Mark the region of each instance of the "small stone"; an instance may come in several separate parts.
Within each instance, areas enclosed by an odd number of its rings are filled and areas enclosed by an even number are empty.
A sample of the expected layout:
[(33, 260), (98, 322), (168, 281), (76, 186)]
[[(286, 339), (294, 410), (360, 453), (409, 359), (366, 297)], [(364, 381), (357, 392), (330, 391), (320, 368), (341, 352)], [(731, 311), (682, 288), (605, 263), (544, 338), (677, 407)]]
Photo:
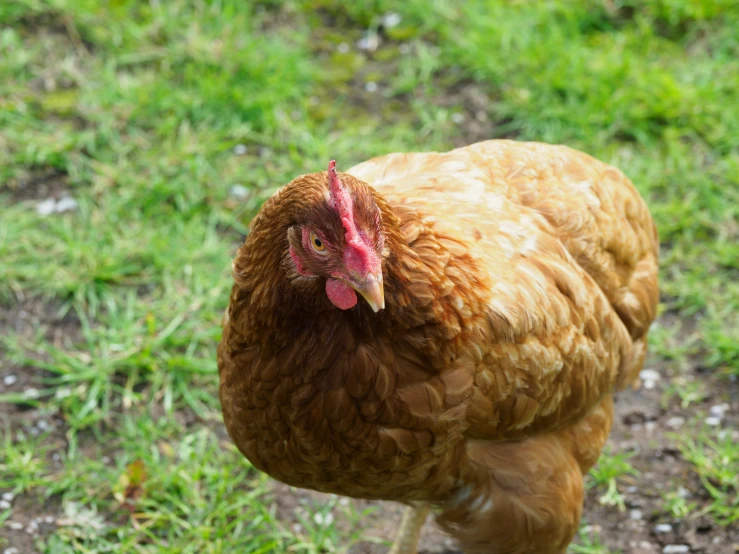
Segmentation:
[(6, 375), (3, 379), (3, 382), (5, 386), (11, 386), (16, 383), (18, 379), (16, 375), (12, 374), (8, 374), (10, 375)]
[(49, 429), (49, 424), (46, 420), (42, 419), (36, 422), (36, 426), (39, 430), (44, 431)]
[(339, 504), (342, 506), (348, 506), (350, 502), (348, 497), (343, 497), (339, 499)]
[(302, 527), (300, 524), (296, 523), (295, 522), (292, 526), (292, 529), (293, 533), (297, 534), (301, 532), (302, 531)]
[(347, 53), (349, 52), (350, 48), (349, 44), (345, 42), (341, 42), (337, 47), (337, 51), (342, 54)]
[(12, 492), (7, 492), (2, 494), (2, 499), (8, 502), (12, 502), (15, 496), (14, 495)]
[(50, 515), (49, 516), (45, 516), (43, 519), (44, 523), (49, 524), (54, 524), (55, 522), (55, 517)]
[(630, 486), (626, 488), (626, 492), (634, 494), (632, 493), (634, 493), (638, 492), (639, 488), (636, 486)]
[(9, 521), (8, 520), (7, 525), (11, 530), (17, 530), (15, 531), (23, 530), (25, 526), (22, 523), (13, 521)]
[(320, 526), (327, 527), (333, 523), (334, 519), (333, 514), (329, 512), (325, 515), (319, 512), (314, 514), (313, 519), (316, 524)]
[(58, 452), (54, 452), (53, 454), (52, 452), (52, 460), (56, 462), (62, 461), (61, 460), (61, 456)]
[(249, 195), (249, 190), (242, 185), (237, 184), (229, 187), (229, 195), (234, 198), (241, 200), (247, 198)]
[(677, 496), (681, 498), (688, 498), (692, 496), (692, 495), (689, 490), (682, 486), (679, 486), (677, 490)]
[(62, 213), (75, 210), (78, 206), (78, 202), (74, 198), (68, 197), (63, 197), (57, 201), (54, 211), (57, 213)]
[(710, 426), (719, 426), (721, 423), (721, 419), (720, 417), (710, 416), (705, 419), (705, 423)]
[(630, 518), (631, 520), (635, 520), (637, 521), (642, 520), (643, 516), (643, 514), (641, 510), (635, 509), (630, 511)]
[(10, 547), (3, 550), (3, 554), (20, 554), (20, 552), (17, 548), (13, 547)]
[(373, 81), (369, 81), (365, 83), (365, 87), (366, 91), (372, 93), (372, 92), (376, 92), (378, 88), (377, 83)]
[(399, 13), (393, 12), (387, 12), (381, 19), (381, 24), (384, 28), (389, 29), (393, 28), (400, 24), (402, 19)]
[(653, 421), (649, 421), (645, 423), (645, 431), (650, 434), (657, 428), (657, 423)]
[(37, 389), (31, 387), (23, 391), (23, 396), (28, 399), (35, 399), (39, 397), (41, 392)]
[(11, 505), (9, 501), (4, 500), (0, 500), (0, 510), (4, 510), (12, 508), (11, 507)]
[(673, 529), (672, 525), (667, 523), (662, 523), (655, 525), (654, 529), (655, 533), (660, 534), (668, 533), (672, 531)]
[(715, 405), (710, 408), (710, 414), (717, 417), (722, 418), (729, 409), (729, 405), (725, 403), (721, 404)]
[(356, 44), (359, 49), (365, 51), (369, 52), (373, 52), (379, 47), (380, 43), (380, 38), (378, 34), (373, 33), (365, 36), (358, 40)]
[(55, 398), (60, 400), (68, 397), (71, 396), (72, 392), (70, 388), (68, 387), (59, 387), (55, 392)]
[(56, 206), (56, 199), (50, 198), (39, 202), (36, 206), (36, 210), (39, 215), (43, 216), (47, 216), (53, 214), (55, 210)]
[(451, 117), (452, 121), (457, 124), (460, 124), (464, 122), (465, 118), (463, 114), (461, 113), (456, 112), (451, 115)]
[(690, 552), (690, 547), (686, 545), (666, 545), (661, 552), (664, 554), (679, 554), (686, 553)]
[(656, 371), (652, 369), (645, 369), (640, 372), (639, 376), (641, 380), (648, 381), (658, 381), (660, 378), (660, 374)]
[(247, 148), (245, 145), (241, 144), (237, 144), (234, 148), (233, 150), (234, 154), (238, 156), (242, 156), (246, 154), (247, 152)]
[(643, 388), (646, 390), (651, 390), (655, 388), (656, 384), (656, 382), (651, 380), (643, 380)]
[(682, 427), (685, 423), (685, 419), (679, 416), (675, 416), (668, 419), (665, 423), (666, 426), (670, 428), (675, 429)]

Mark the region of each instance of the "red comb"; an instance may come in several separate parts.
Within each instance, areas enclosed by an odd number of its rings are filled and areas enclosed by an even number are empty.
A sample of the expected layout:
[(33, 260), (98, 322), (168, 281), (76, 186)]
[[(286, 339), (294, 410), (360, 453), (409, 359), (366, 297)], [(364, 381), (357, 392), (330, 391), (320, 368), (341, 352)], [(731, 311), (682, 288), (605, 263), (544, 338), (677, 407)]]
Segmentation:
[(335, 160), (330, 160), (328, 168), (328, 172), (330, 195), (330, 206), (337, 211), (345, 229), (347, 242), (350, 242), (359, 237), (354, 223), (353, 204), (352, 198), (341, 182), (336, 171), (336, 164)]

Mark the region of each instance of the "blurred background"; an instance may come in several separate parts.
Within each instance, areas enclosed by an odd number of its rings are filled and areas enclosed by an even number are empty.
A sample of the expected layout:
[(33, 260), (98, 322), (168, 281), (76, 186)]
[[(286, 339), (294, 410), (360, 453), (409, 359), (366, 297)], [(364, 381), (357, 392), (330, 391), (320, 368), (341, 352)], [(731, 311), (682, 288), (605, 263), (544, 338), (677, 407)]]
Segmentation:
[[(389, 151), (448, 149), (491, 137), (570, 144), (625, 170), (648, 201), (662, 239), (661, 305), (640, 392), (622, 394), (610, 447), (589, 478), (583, 527), (572, 553), (736, 552), (739, 547), (739, 224), (739, 6), (732, 0), (465, 1), (305, 0), (2, 0), (0, 7), (0, 459), (0, 550), (5, 554), (86, 552), (184, 553), (383, 553), (397, 526), (399, 509), (391, 504), (357, 502), (296, 490), (270, 481), (250, 468), (226, 438), (218, 405), (215, 350), (231, 284), (230, 260), (260, 202), (297, 174), (323, 170), (332, 156), (341, 168)], [(455, 552), (429, 525), (421, 542), (424, 554)]]

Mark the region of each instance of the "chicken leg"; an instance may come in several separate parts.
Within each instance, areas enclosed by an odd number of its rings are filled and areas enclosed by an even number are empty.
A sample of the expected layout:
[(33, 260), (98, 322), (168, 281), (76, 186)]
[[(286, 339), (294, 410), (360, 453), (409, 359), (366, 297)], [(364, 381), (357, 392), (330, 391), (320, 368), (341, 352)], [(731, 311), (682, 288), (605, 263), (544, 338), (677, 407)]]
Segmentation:
[(430, 504), (427, 502), (417, 502), (407, 507), (403, 515), (399, 531), (393, 544), (388, 554), (417, 554), (417, 549), (420, 533), (424, 523), (430, 511)]

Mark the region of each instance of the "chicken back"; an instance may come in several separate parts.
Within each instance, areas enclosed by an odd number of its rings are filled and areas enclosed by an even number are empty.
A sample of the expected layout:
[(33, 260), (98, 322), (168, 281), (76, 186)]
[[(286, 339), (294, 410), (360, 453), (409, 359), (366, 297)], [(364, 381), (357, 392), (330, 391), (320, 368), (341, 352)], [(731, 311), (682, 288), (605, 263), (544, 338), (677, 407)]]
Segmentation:
[(274, 194), (253, 220), (249, 235), (233, 261), (234, 284), (218, 351), (221, 402), (226, 426), (237, 447), (257, 468), (290, 485), (360, 498), (430, 502), (438, 508), (437, 520), (468, 553), (563, 553), (578, 527), (583, 501), (583, 475), (596, 461), (611, 429), (613, 392), (635, 381), (644, 359), (647, 333), (657, 308), (658, 236), (648, 209), (632, 183), (618, 170), (567, 147), (508, 141), (487, 141), (444, 153), (393, 154), (369, 160), (337, 175), (333, 170), (300, 176)]

